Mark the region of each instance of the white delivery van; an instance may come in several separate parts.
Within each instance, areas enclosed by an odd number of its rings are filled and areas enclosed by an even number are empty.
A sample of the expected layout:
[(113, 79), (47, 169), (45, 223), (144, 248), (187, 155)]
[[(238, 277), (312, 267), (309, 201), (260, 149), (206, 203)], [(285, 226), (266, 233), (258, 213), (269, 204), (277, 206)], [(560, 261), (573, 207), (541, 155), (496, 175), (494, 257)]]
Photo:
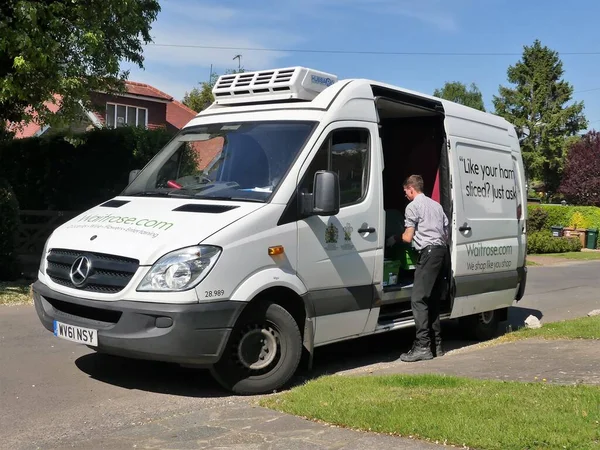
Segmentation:
[[(314, 349), (327, 344), (413, 326), (410, 303), (414, 256), (409, 248), (386, 248), (385, 241), (392, 228), (401, 229), (406, 202), (401, 185), (410, 173), (423, 176), (427, 195), (441, 203), (451, 223), (450, 261), (442, 303), (442, 319), (457, 319), (478, 338), (487, 339), (507, 313), (507, 308), (523, 296), (526, 282), (526, 202), (522, 158), (515, 128), (502, 118), (444, 100), (375, 81), (360, 79), (337, 80), (333, 75), (299, 67), (220, 76), (214, 88), (215, 102), (186, 125), (140, 172), (133, 173), (123, 193), (57, 227), (47, 242), (33, 289), (36, 309), (42, 324), (56, 335), (104, 353), (209, 368), (217, 380), (230, 391), (247, 394), (269, 392), (284, 386), (298, 368), (302, 354), (310, 366)], [(203, 160), (210, 153), (217, 154), (210, 162)]]

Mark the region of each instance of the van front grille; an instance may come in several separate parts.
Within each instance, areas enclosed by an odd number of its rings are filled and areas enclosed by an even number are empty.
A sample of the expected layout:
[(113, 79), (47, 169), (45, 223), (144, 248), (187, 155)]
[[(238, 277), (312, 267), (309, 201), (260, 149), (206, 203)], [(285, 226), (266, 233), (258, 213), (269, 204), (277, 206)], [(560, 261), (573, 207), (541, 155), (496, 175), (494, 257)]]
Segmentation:
[[(62, 249), (53, 249), (48, 253), (46, 271), (51, 280), (56, 283), (67, 287), (92, 292), (111, 294), (116, 293), (125, 288), (139, 267), (139, 261), (134, 259), (99, 253)], [(86, 258), (82, 271), (73, 277), (78, 284), (74, 284), (71, 274), (74, 263), (81, 257)]]

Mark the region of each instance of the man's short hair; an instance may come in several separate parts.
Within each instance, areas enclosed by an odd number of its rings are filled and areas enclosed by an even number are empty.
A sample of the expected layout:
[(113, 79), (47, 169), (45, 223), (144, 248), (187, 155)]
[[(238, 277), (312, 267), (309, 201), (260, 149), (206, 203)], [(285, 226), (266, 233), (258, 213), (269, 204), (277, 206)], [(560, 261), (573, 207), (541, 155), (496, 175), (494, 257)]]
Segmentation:
[(418, 192), (423, 192), (424, 188), (424, 183), (423, 178), (419, 175), (410, 175), (404, 182), (403, 186), (406, 187), (412, 187)]

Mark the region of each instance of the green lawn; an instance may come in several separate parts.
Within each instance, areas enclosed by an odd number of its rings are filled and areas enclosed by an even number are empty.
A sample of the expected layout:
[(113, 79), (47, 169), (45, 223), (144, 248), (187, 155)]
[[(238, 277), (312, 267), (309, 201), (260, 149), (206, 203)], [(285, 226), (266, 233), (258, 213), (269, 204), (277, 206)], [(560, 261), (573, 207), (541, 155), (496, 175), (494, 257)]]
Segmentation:
[(589, 339), (600, 340), (600, 316), (586, 317), (544, 324), (542, 318), (542, 328), (534, 329), (524, 328), (505, 334), (494, 340), (481, 344), (483, 346), (491, 345), (498, 343), (513, 342), (519, 340), (530, 338), (559, 339)]
[(426, 375), (408, 376), (328, 376), (313, 381), (287, 392), (263, 398), (260, 404), (279, 411), (350, 428), (417, 438), (435, 442), (486, 449), (574, 449), (583, 450), (600, 448), (600, 388), (587, 386), (565, 386), (531, 383), (473, 380), (439, 375)]
[(32, 303), (32, 299), (29, 293), (30, 283), (24, 282), (0, 282), (0, 305), (15, 305), (30, 304)]

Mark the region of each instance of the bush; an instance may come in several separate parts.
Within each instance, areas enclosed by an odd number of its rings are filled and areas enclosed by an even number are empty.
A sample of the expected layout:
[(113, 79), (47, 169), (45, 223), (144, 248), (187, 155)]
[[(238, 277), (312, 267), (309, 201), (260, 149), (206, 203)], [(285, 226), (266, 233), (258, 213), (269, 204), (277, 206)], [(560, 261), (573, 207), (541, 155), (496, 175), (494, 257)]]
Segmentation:
[(534, 254), (561, 253), (572, 252), (576, 252), (581, 251), (582, 246), (579, 238), (554, 238), (550, 232), (541, 231), (539, 232), (535, 232), (528, 235), (527, 248), (527, 254)]
[(173, 133), (162, 129), (152, 130), (128, 127), (113, 129), (97, 129), (78, 135), (73, 138), (58, 134), (38, 138), (16, 139), (0, 147), (0, 177), (5, 177), (12, 186), (22, 209), (43, 210), (84, 210), (120, 193), (128, 183), (129, 172), (134, 169), (141, 169), (172, 137)]
[(538, 206), (539, 207), (534, 208), (529, 212), (528, 217), (528, 228), (534, 231), (541, 231), (545, 228), (547, 228), (548, 218), (548, 212), (544, 209)]
[[(594, 229), (600, 229), (600, 208), (594, 207), (551, 205), (528, 205), (528, 225), (529, 233), (534, 233), (537, 231), (549, 231), (552, 226), (557, 226), (577, 228)], [(542, 214), (537, 211), (539, 209), (548, 214), (543, 224), (536, 223), (537, 220), (541, 221)]]
[(10, 281), (16, 279), (19, 274), (16, 252), (16, 243), (19, 225), (19, 205), (15, 195), (11, 187), (6, 180), (0, 178), (0, 280), (5, 281)]

